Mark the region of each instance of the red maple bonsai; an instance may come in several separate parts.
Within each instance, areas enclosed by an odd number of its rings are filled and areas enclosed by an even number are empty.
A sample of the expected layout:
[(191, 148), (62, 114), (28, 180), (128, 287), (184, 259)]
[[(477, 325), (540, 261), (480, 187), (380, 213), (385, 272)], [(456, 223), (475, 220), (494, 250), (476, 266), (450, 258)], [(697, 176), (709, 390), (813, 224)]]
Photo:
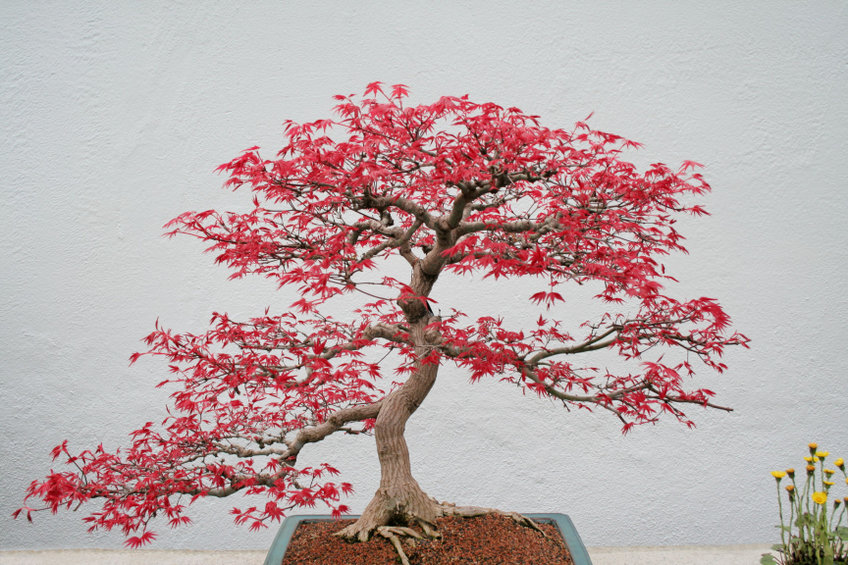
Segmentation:
[[(298, 290), (301, 296), (288, 311), (239, 322), (216, 312), (206, 333), (180, 335), (158, 326), (146, 339), (149, 354), (168, 358), (172, 376), (159, 384), (174, 387), (173, 404), (161, 426), (148, 423), (134, 432), (128, 450), (109, 453), (101, 447), (72, 456), (65, 442), (52, 451), (76, 470), (52, 473), (29, 487), (27, 498), (40, 498), (51, 511), (99, 498), (103, 507), (85, 518), (93, 528), (122, 528), (132, 547), (152, 540), (147, 523), (158, 513), (175, 525), (187, 522), (186, 505), (206, 496), (223, 497), (240, 492), (267, 495), (265, 506), (233, 511), (236, 521), (259, 528), (294, 508), (324, 503), (337, 515), (348, 509), (338, 501), (352, 486), (330, 480), (338, 472), (329, 465), (297, 466), (302, 448), (335, 433), (374, 432), (381, 469), (381, 484), (359, 520), (339, 534), (364, 540), (382, 527), (399, 524), (418, 525), (429, 535), (436, 517), (456, 510), (427, 496), (413, 477), (404, 434), (405, 423), (429, 393), (441, 364), (450, 363), (468, 371), (472, 381), (493, 377), (561, 401), (565, 407), (604, 408), (622, 421), (625, 432), (638, 423), (654, 422), (664, 413), (692, 426), (683, 409), (687, 404), (726, 409), (711, 403), (712, 391), (687, 389), (684, 380), (693, 374), (695, 361), (720, 372), (726, 367), (718, 359), (727, 345), (745, 345), (748, 338), (729, 329), (729, 317), (713, 298), (680, 301), (663, 294), (663, 281), (672, 280), (659, 260), (669, 252), (685, 251), (674, 221), (681, 213), (704, 214), (704, 210), (686, 200), (710, 189), (691, 161), (676, 171), (657, 163), (641, 173), (620, 154), (638, 144), (578, 123), (573, 130), (549, 129), (518, 109), (446, 96), (429, 105), (405, 106), (406, 88), (372, 83), (362, 97), (337, 96), (336, 118), (301, 124), (286, 122), (286, 143), (274, 159), (263, 159), (255, 146), (218, 169), (229, 174), (228, 186), (252, 190), (252, 210), (242, 213), (186, 212), (169, 223), (170, 234), (188, 234), (204, 240), (236, 277), (257, 274)], [(528, 307), (541, 310), (531, 327), (511, 327), (495, 313), (472, 320), (454, 303), (444, 309), (430, 298), (434, 285), (447, 275), (526, 279)], [(564, 282), (594, 285), (607, 313), (569, 328), (554, 316)], [(345, 297), (362, 297), (349, 319), (333, 319), (322, 306)], [(580, 360), (602, 349), (618, 355), (620, 370), (596, 368)], [(408, 271), (404, 281), (390, 276), (400, 263)]]

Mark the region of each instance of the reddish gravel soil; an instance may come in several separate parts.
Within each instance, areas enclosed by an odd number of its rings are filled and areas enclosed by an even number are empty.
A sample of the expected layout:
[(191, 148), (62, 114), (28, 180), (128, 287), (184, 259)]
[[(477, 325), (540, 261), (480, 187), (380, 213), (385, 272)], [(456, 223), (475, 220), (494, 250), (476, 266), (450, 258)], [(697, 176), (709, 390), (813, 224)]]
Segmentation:
[[(411, 565), (474, 564), (499, 565), (574, 565), (557, 527), (549, 523), (539, 523), (540, 527), (548, 537), (544, 537), (538, 532), (518, 524), (508, 517), (494, 514), (475, 517), (446, 517), (437, 520), (437, 527), (443, 538), (435, 540), (417, 540), (402, 538), (402, 545)], [(397, 565), (400, 561), (397, 552), (388, 539), (378, 536), (364, 543), (347, 542), (332, 535), (354, 520), (304, 522), (299, 525), (286, 551), (282, 565)]]

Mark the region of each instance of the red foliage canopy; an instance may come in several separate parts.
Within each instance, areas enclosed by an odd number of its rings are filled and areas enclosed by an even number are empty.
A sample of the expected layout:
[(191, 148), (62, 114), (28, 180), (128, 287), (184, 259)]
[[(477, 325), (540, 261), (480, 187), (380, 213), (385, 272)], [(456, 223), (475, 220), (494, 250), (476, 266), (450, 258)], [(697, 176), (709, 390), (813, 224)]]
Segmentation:
[[(169, 234), (188, 234), (202, 239), (236, 278), (255, 273), (297, 290), (301, 296), (287, 312), (238, 321), (217, 312), (204, 334), (177, 334), (158, 326), (146, 339), (149, 354), (167, 358), (172, 376), (159, 384), (174, 387), (173, 406), (160, 426), (148, 423), (133, 433), (129, 449), (109, 454), (102, 447), (73, 456), (63, 443), (52, 454), (77, 468), (32, 483), (27, 498), (41, 498), (51, 510), (99, 498), (104, 506), (86, 518), (93, 528), (122, 528), (133, 547), (152, 540), (147, 522), (158, 513), (175, 525), (187, 522), (185, 506), (203, 496), (226, 496), (240, 491), (268, 496), (266, 506), (233, 510), (237, 520), (259, 528), (293, 508), (325, 503), (336, 513), (347, 510), (338, 500), (352, 486), (331, 481), (335, 468), (297, 466), (301, 447), (335, 432), (367, 432), (387, 391), (412, 368), (416, 355), (407, 324), (428, 315), (432, 363), (451, 362), (470, 373), (472, 381), (493, 376), (572, 406), (605, 408), (622, 420), (624, 429), (655, 420), (665, 412), (691, 426), (680, 406), (710, 404), (711, 391), (684, 387), (695, 360), (719, 372), (725, 368), (719, 359), (726, 345), (745, 345), (748, 339), (730, 329), (729, 318), (713, 298), (679, 301), (664, 294), (665, 268), (659, 261), (667, 253), (685, 250), (674, 219), (681, 214), (704, 214), (703, 209), (686, 201), (710, 188), (689, 160), (676, 171), (658, 162), (642, 173), (621, 154), (639, 144), (579, 123), (571, 130), (549, 129), (518, 109), (446, 96), (429, 105), (406, 106), (407, 87), (372, 83), (363, 97), (337, 96), (336, 118), (303, 123), (286, 122), (286, 143), (274, 159), (262, 158), (256, 146), (218, 169), (230, 175), (226, 186), (253, 191), (252, 210), (243, 213), (187, 212), (168, 223)], [(515, 328), (494, 314), (472, 320), (456, 306), (443, 316), (431, 315), (429, 291), (441, 272), (499, 278), (524, 277), (538, 288), (528, 291), (529, 308), (546, 307), (532, 327)], [(566, 330), (555, 316), (563, 283), (597, 284), (597, 299), (609, 304), (606, 314)], [(347, 294), (367, 297), (349, 320), (337, 320), (321, 312), (326, 301)], [(602, 348), (617, 355), (627, 369), (616, 372), (577, 361)], [(391, 259), (405, 261), (414, 274), (408, 283), (389, 276), (385, 268)], [(379, 362), (381, 351), (393, 352), (398, 363)]]

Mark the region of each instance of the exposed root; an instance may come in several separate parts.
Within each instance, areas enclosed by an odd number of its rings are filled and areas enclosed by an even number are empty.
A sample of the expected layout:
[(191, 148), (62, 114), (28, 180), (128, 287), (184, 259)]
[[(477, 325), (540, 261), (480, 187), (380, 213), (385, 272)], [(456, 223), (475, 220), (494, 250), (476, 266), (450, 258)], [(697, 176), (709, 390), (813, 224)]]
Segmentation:
[[(401, 538), (410, 538), (418, 540), (440, 538), (441, 534), (435, 529), (435, 524), (417, 516), (407, 516), (407, 526), (379, 523), (384, 519), (388, 519), (388, 515), (367, 519), (362, 519), (334, 534), (349, 540), (366, 541), (373, 535), (378, 535), (390, 541), (397, 552), (402, 565), (410, 565), (409, 559), (404, 550)], [(548, 537), (532, 519), (515, 512), (509, 512), (490, 508), (471, 506), (457, 506), (451, 503), (437, 501), (432, 499), (435, 506), (437, 517), (472, 517), (490, 514), (497, 514), (508, 517), (520, 525), (535, 530), (544, 537)], [(408, 525), (415, 524), (421, 529), (422, 534)]]
[(398, 536), (408, 536), (417, 539), (423, 539), (423, 537), (414, 530), (407, 527), (380, 526), (376, 530), (377, 534), (388, 539), (396, 549), (401, 560), (402, 565), (411, 565), (403, 549), (402, 545)]
[(472, 506), (457, 506), (452, 503), (442, 502), (437, 504), (441, 516), (452, 516), (471, 517), (489, 514), (497, 514), (509, 517), (520, 525), (534, 530), (540, 533), (544, 537), (548, 538), (545, 533), (532, 519), (515, 512), (509, 512), (496, 509)]
[(423, 532), (423, 535), (411, 527), (403, 526), (391, 526), (387, 525), (377, 526), (367, 529), (362, 529), (352, 530), (350, 526), (334, 534), (344, 538), (355, 539), (365, 542), (372, 533), (387, 539), (391, 542), (400, 557), (402, 565), (410, 565), (408, 558), (404, 551), (400, 538), (405, 537), (421, 540), (426, 539), (435, 539), (441, 537), (440, 533), (434, 529), (433, 525), (422, 519), (415, 519), (416, 522)]
[(380, 526), (374, 525), (359, 526), (359, 522), (354, 522), (354, 523), (333, 534), (334, 535), (351, 541), (366, 542), (370, 538), (372, 533)]
[(418, 524), (424, 532), (425, 536), (430, 539), (436, 539), (441, 537), (441, 535), (438, 531), (430, 527), (433, 525), (423, 520), (418, 520)]

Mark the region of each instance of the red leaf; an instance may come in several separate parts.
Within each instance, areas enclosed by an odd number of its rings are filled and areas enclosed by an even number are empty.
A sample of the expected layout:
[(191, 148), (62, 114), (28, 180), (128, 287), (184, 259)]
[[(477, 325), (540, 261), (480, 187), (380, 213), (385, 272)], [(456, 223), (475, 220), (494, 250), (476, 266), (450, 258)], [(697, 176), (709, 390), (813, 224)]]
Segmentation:
[(365, 90), (365, 96), (374, 95), (378, 93), (382, 93), (382, 82), (376, 81), (368, 84)]
[(542, 291), (534, 294), (530, 297), (530, 300), (539, 304), (545, 303), (549, 309), (555, 302), (564, 301), (564, 299), (559, 293), (555, 292), (546, 292)]
[(391, 98), (396, 99), (407, 97), (409, 94), (409, 90), (407, 86), (402, 84), (396, 84), (392, 86)]
[(141, 536), (131, 537), (125, 540), (124, 544), (129, 547), (135, 549), (152, 542), (157, 536), (152, 532), (148, 531), (142, 534)]

